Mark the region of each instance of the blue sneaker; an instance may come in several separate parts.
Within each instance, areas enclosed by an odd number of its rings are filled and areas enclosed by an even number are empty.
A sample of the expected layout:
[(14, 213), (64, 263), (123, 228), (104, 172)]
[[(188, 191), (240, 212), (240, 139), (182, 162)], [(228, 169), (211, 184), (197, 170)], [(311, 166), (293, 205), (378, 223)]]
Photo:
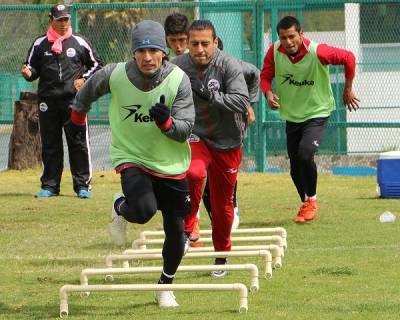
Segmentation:
[(57, 196), (57, 194), (49, 190), (45, 189), (41, 189), (38, 193), (35, 194), (35, 198), (48, 198), (53, 196)]
[(82, 189), (78, 192), (77, 196), (82, 199), (87, 199), (91, 198), (91, 192), (87, 190), (83, 189)]

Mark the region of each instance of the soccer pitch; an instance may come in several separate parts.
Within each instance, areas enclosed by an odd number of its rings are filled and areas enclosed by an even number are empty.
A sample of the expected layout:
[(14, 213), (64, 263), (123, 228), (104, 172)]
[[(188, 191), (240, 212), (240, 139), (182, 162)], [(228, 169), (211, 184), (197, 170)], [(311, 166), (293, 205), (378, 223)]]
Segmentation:
[[(260, 290), (249, 294), (249, 309), (246, 314), (238, 313), (238, 293), (219, 291), (184, 291), (174, 292), (181, 307), (171, 310), (160, 309), (155, 302), (153, 291), (93, 292), (88, 298), (81, 298), (77, 292), (69, 296), (69, 319), (216, 319), (332, 319), (399, 319), (400, 293), (400, 199), (376, 199), (374, 177), (350, 177), (323, 175), (319, 177), (318, 198), (320, 215), (314, 222), (304, 225), (296, 225), (292, 220), (299, 206), (297, 194), (287, 174), (240, 174), (238, 189), (241, 228), (285, 227), (288, 234), (288, 245), (281, 270), (274, 270), (271, 280), (260, 277)], [(0, 319), (55, 319), (59, 317), (59, 289), (65, 284), (79, 284), (80, 271), (87, 268), (104, 268), (106, 256), (112, 253), (119, 254), (125, 249), (110, 245), (107, 231), (113, 193), (120, 190), (119, 176), (111, 172), (95, 172), (93, 178), (93, 198), (89, 200), (78, 199), (72, 190), (70, 174), (64, 173), (60, 196), (48, 199), (34, 199), (33, 195), (39, 190), (39, 170), (9, 171), (0, 173), (1, 190), (0, 195)], [(175, 284), (224, 284), (241, 282), (248, 286), (247, 274), (243, 271), (233, 271), (223, 279), (211, 279), (207, 272), (177, 273)], [(114, 284), (153, 284), (157, 282), (159, 274), (115, 275)], [(147, 225), (128, 225), (129, 240), (137, 239), (142, 230), (161, 230), (161, 214), (157, 214)], [(231, 257), (230, 263), (254, 263), (262, 270), (262, 262), (259, 258)], [(380, 223), (378, 217), (385, 211), (392, 211), (398, 218), (395, 223)], [(211, 264), (211, 258), (203, 258), (198, 261), (185, 259), (182, 264)], [(209, 230), (209, 221), (204, 209), (201, 218), (201, 227)], [(91, 284), (105, 284), (103, 275), (91, 278)], [(145, 266), (161, 266), (159, 261), (145, 261)]]

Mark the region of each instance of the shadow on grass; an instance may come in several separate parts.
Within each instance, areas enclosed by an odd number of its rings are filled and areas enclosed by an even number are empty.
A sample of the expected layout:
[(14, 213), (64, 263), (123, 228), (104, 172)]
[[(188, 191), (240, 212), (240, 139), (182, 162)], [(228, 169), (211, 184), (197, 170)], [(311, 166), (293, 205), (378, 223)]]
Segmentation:
[(58, 258), (49, 260), (47, 259), (33, 260), (28, 260), (24, 263), (27, 265), (35, 267), (44, 267), (42, 266), (51, 267), (49, 266), (75, 267), (80, 265), (85, 266), (83, 265), (88, 265), (88, 263), (96, 263), (100, 262), (98, 257), (92, 257), (94, 258), (87, 257), (89, 258)]
[[(76, 299), (81, 300), (81, 298), (74, 294), (73, 297), (69, 296), (68, 306), (70, 316), (84, 316), (93, 317), (94, 320), (96, 316), (104, 318), (109, 317), (123, 316), (131, 313), (132, 309), (143, 309), (144, 307), (153, 306), (158, 307), (155, 301), (136, 304), (123, 305), (119, 304), (112, 308), (109, 305), (99, 306), (90, 305), (82, 300), (82, 303), (76, 302), (71, 303), (71, 301)], [(14, 308), (5, 304), (0, 302), (0, 314), (8, 319), (30, 319), (32, 320), (55, 319), (59, 318), (59, 305), (48, 304), (38, 305), (31, 304), (28, 306), (24, 305), (20, 305)]]
[(15, 307), (11, 307), (4, 304), (0, 302), (0, 314), (8, 319), (37, 319), (37, 320), (58, 318), (59, 316), (58, 308), (53, 305), (34, 305), (30, 304), (29, 306), (23, 305), (19, 305)]
[(123, 246), (115, 246), (108, 241), (104, 241), (106, 242), (100, 242), (85, 246), (81, 247), (84, 249), (91, 250), (97, 250), (95, 251), (102, 250), (100, 251), (107, 250), (115, 250), (113, 249), (120, 251), (120, 250), (131, 249), (132, 247), (131, 245)]
[(261, 228), (276, 227), (293, 225), (294, 223), (292, 219), (293, 218), (284, 218), (280, 219), (268, 220), (267, 219), (264, 221), (256, 222), (240, 223), (239, 229), (255, 228)]
[(30, 193), (6, 193), (8, 192), (2, 193), (1, 191), (0, 195), (1, 197), (5, 196), (3, 197), (15, 197), (28, 196), (34, 198), (34, 194)]
[(375, 196), (360, 196), (355, 199), (362, 200), (389, 200), (391, 199), (379, 198)]
[[(12, 197), (31, 197), (39, 201), (42, 200), (48, 200), (48, 198), (37, 198), (35, 197), (35, 193), (21, 193), (13, 192), (15, 193), (9, 192), (0, 192), (0, 197)], [(50, 198), (53, 199), (60, 198), (64, 199), (71, 198), (78, 198), (76, 194), (59, 194), (58, 196), (52, 197)]]
[[(94, 320), (96, 316), (101, 317), (109, 317), (126, 316), (132, 313), (132, 309), (141, 309), (153, 306), (158, 308), (157, 304), (155, 300), (142, 303), (130, 303), (125, 305), (121, 303), (115, 304), (115, 308), (113, 308), (108, 305), (101, 306), (97, 305), (89, 305), (85, 302), (81, 303), (77, 302), (71, 303), (71, 297), (69, 297), (69, 314), (78, 316), (93, 316)], [(78, 296), (73, 295), (72, 299), (79, 298), (77, 299), (83, 300)], [(97, 293), (96, 292), (92, 292), (91, 296)]]
[(358, 271), (348, 266), (330, 266), (328, 267), (321, 267), (316, 269), (311, 272), (315, 275), (319, 275), (338, 276), (347, 276), (358, 275)]

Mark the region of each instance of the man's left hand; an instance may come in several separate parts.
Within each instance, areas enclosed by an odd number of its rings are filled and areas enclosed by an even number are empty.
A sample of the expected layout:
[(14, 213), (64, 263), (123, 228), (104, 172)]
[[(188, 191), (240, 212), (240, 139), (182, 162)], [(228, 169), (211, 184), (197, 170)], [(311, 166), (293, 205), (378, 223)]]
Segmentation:
[(157, 125), (158, 126), (160, 126), (164, 124), (170, 117), (170, 109), (165, 104), (165, 97), (166, 96), (162, 95), (160, 97), (160, 101), (150, 108), (149, 113), (152, 118), (153, 118)]
[(360, 105), (359, 106), (360, 99), (355, 96), (354, 92), (350, 89), (345, 89), (343, 93), (343, 102), (347, 107), (350, 112), (359, 109)]

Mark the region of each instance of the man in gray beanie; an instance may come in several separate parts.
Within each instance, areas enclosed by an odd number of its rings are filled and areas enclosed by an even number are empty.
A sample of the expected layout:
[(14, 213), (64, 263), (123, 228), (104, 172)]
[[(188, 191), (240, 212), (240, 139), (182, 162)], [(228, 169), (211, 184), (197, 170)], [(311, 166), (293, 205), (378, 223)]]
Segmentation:
[[(82, 114), (89, 112), (91, 103), (107, 93), (111, 93), (111, 101), (109, 107), (109, 118), (112, 135), (112, 141), (110, 149), (112, 162), (117, 174), (121, 174), (122, 193), (114, 194), (109, 232), (112, 242), (117, 245), (124, 245), (126, 241), (126, 227), (128, 222), (142, 224), (147, 223), (155, 214), (158, 209), (162, 212), (165, 238), (162, 254), (164, 259), (159, 284), (171, 284), (183, 256), (185, 239), (183, 230), (184, 218), (190, 211), (190, 199), (186, 177), (191, 158), (189, 145), (187, 141), (194, 123), (194, 108), (190, 80), (182, 70), (165, 59), (166, 55), (165, 33), (161, 24), (153, 21), (145, 20), (136, 25), (132, 33), (132, 45), (133, 59), (123, 63), (110, 63), (88, 80), (77, 95), (73, 107), (73, 113)], [(173, 291), (157, 291), (157, 299), (160, 307), (178, 307)]]
[(132, 52), (134, 52), (140, 48), (155, 48), (160, 50), (166, 53), (167, 47), (165, 37), (165, 33), (164, 29), (161, 24), (150, 20), (145, 20), (136, 25), (132, 33)]

